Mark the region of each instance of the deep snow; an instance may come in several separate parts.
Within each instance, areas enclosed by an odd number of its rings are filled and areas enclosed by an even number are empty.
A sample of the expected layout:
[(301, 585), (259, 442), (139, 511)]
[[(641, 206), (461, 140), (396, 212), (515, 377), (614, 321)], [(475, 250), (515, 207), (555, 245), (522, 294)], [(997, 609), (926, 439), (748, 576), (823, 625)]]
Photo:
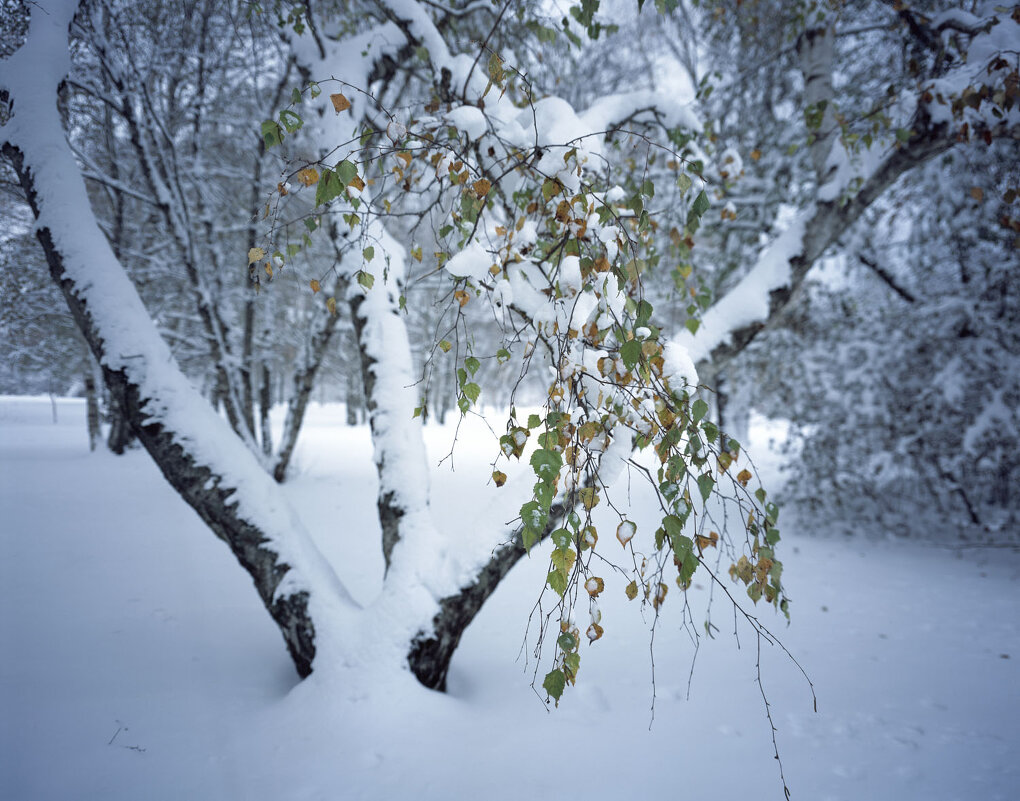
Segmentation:
[[(448, 696), (425, 691), (398, 670), (364, 676), (318, 673), (299, 685), (278, 633), (228, 551), (171, 490), (143, 451), (119, 457), (87, 451), (82, 402), (59, 400), (59, 424), (52, 424), (48, 399), (4, 399), (0, 409), (0, 799), (502, 799), (607, 797), (782, 798), (782, 793), (755, 674), (755, 645), (744, 625), (736, 649), (731, 612), (716, 605), (717, 640), (702, 640), (688, 697), (692, 647), (668, 600), (655, 634), (655, 720), (649, 731), (651, 692), (648, 621), (614, 581), (600, 599), (606, 637), (584, 651), (578, 683), (550, 713), (529, 685), (535, 664), (518, 661), (527, 618), (543, 580), (546, 562), (539, 554), (517, 567), (470, 628), (454, 661)], [(801, 673), (775, 649), (763, 645), (762, 666), (787, 779), (795, 799), (1017, 799), (1020, 788), (1020, 556), (1010, 551), (961, 552), (885, 540), (811, 537), (784, 530), (785, 580), (793, 600), (791, 626), (759, 610), (809, 673), (819, 698), (817, 714)], [(299, 447), (296, 478), (285, 490), (355, 597), (368, 601), (382, 584), (372, 454), (367, 428), (347, 428), (338, 407), (314, 408)], [(462, 428), (451, 474), (447, 463), (433, 470), (433, 510), (439, 528), (461, 542), (514, 516), (514, 481), (500, 491), (483, 483), (496, 442), (483, 426), (471, 422)], [(453, 428), (427, 428), (431, 464), (448, 452)]]

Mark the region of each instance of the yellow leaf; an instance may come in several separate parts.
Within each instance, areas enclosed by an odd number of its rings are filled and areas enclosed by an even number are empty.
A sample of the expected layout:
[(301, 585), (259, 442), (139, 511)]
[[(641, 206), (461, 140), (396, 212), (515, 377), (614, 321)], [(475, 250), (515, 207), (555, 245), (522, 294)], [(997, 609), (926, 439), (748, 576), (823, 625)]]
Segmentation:
[(355, 175), (353, 179), (350, 182), (348, 186), (354, 188), (359, 191), (363, 190), (366, 185), (359, 175)]
[(470, 295), (466, 292), (462, 290), (458, 290), (454, 292), (454, 297), (458, 302), (461, 307), (465, 306), (470, 300)]
[(507, 478), (506, 474), (502, 472), (497, 470), (492, 473), (492, 477), (494, 482), (497, 487), (502, 487), (506, 482)]
[[(599, 502), (600, 498), (595, 488), (591, 487), (585, 487), (578, 492), (579, 497), (584, 508), (589, 511), (595, 507)], [(560, 394), (562, 395), (562, 390)]]
[(248, 252), (248, 263), (249, 265), (264, 258), (266, 254), (262, 248), (258, 247), (253, 247)]
[(983, 199), (983, 192), (982, 188), (978, 187), (972, 187), (970, 190), (970, 194), (972, 198), (981, 203)]
[(265, 270), (269, 278), (273, 278), (273, 269), (271, 263), (267, 262), (265, 266)]
[(397, 158), (403, 160), (405, 164), (405, 168), (409, 168), (411, 164), (412, 160), (412, 156), (410, 152), (405, 151), (401, 151), (396, 154)]
[(737, 478), (738, 482), (743, 486), (746, 487), (748, 483), (752, 478), (752, 474), (749, 470), (745, 468), (738, 473)]
[(300, 183), (306, 187), (316, 184), (319, 179), (319, 173), (313, 168), (306, 168), (299, 171), (297, 177)]
[(601, 638), (604, 632), (603, 628), (598, 623), (593, 623), (587, 628), (586, 634), (590, 642), (593, 642)]
[(472, 184), (472, 188), (477, 196), (480, 197), (487, 195), (491, 188), (491, 183), (486, 179), (482, 178)]
[(334, 315), (336, 314), (336, 301), (335, 297), (329, 297), (326, 302), (327, 307), (330, 313)]
[(560, 201), (555, 212), (555, 219), (561, 222), (565, 222), (569, 221), (571, 212), (570, 211), (570, 206), (567, 201)]
[(598, 577), (589, 577), (584, 585), (586, 590), (591, 597), (596, 598), (604, 589), (604, 580)]
[(750, 156), (754, 161), (758, 161), (761, 157), (761, 152), (758, 148), (751, 151)]
[(318, 281), (314, 279), (312, 279), (309, 284), (313, 292), (316, 293), (320, 291), (320, 285)]
[(664, 601), (668, 592), (668, 586), (664, 583), (660, 582), (652, 599), (652, 603), (654, 608), (658, 609), (659, 607)]
[(637, 596), (638, 592), (636, 581), (632, 580), (625, 589), (625, 593), (629, 600), (633, 600)]
[(343, 112), (351, 107), (350, 101), (341, 93), (335, 93), (330, 95), (330, 99), (337, 113)]
[(632, 522), (628, 520), (623, 520), (618, 526), (616, 533), (617, 539), (625, 546), (634, 536), (636, 532), (636, 525)]

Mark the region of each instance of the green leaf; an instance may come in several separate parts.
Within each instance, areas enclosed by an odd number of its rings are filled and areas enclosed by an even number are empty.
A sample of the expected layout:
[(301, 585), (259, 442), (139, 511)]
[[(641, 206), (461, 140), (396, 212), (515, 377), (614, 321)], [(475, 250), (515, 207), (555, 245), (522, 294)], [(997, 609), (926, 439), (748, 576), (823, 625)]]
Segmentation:
[(564, 632), (557, 638), (557, 643), (564, 652), (570, 652), (574, 651), (578, 644), (575, 636), (569, 632)]
[(763, 488), (759, 487), (754, 493), (756, 498), (760, 503), (764, 503), (766, 496), (766, 492)]
[(465, 359), (465, 367), (470, 375), (474, 376), (480, 367), (480, 362), (477, 358), (470, 356)]
[(466, 383), (463, 388), (464, 395), (473, 403), (477, 401), (480, 395), (480, 388), (478, 384), (474, 383)]
[(546, 481), (552, 481), (554, 477), (558, 475), (562, 465), (562, 457), (556, 452), (543, 448), (535, 451), (531, 458), (530, 463), (536, 474), (542, 479)]
[(573, 678), (577, 673), (579, 668), (580, 656), (577, 652), (564, 653), (564, 669), (568, 677)]
[(696, 334), (698, 329), (700, 326), (700, 322), (698, 319), (691, 317), (693, 318), (688, 318), (685, 322), (685, 326), (692, 334)]
[(695, 422), (700, 421), (707, 413), (709, 408), (707, 403), (702, 399), (697, 399), (692, 405), (692, 415)]
[(676, 542), (682, 535), (684, 527), (684, 523), (680, 518), (675, 515), (670, 514), (663, 518), (663, 526), (670, 539), (674, 544), (674, 548), (676, 548)]
[(356, 165), (352, 162), (345, 159), (336, 165), (335, 170), (339, 178), (343, 183), (345, 187), (358, 175), (358, 170)]
[(572, 539), (570, 532), (563, 528), (559, 528), (552, 532), (551, 537), (556, 548), (565, 550), (570, 546)]
[(375, 255), (373, 246), (369, 246), (363, 249), (363, 255), (364, 261), (369, 262), (373, 260)]
[(699, 218), (707, 211), (710, 206), (710, 202), (706, 193), (703, 189), (698, 195), (692, 205), (691, 210), (692, 214)]
[(358, 272), (358, 277), (357, 279), (359, 284), (367, 289), (371, 289), (374, 284), (374, 275), (363, 270)]
[(561, 597), (564, 595), (567, 585), (567, 580), (565, 575), (557, 569), (548, 573), (547, 578), (547, 584), (552, 589)]
[(564, 690), (566, 681), (564, 673), (561, 670), (557, 669), (548, 673), (545, 677), (542, 685), (550, 697), (554, 698), (557, 702), (561, 697)]
[[(520, 513), (525, 530), (525, 536), (530, 531), (534, 534), (535, 538), (532, 542), (537, 541), (538, 537), (545, 528), (547, 521), (548, 515), (546, 510), (540, 506), (538, 502), (532, 500), (522, 505)], [(526, 548), (531, 548), (526, 543)]]
[(626, 366), (628, 370), (632, 370), (637, 364), (640, 359), (642, 346), (640, 341), (634, 339), (626, 342), (621, 346), (620, 351), (621, 358)]
[(279, 124), (272, 120), (267, 120), (261, 123), (261, 131), (264, 142), (267, 149), (275, 146), (281, 144), (283, 136), (282, 130), (280, 128)]
[(677, 179), (677, 184), (682, 194), (687, 192), (690, 188), (692, 184), (692, 180), (687, 174), (682, 172), (679, 175)]
[(280, 120), (285, 127), (288, 133), (292, 133), (300, 129), (303, 125), (303, 120), (296, 112), (289, 110), (284, 110), (279, 113)]
[(530, 414), (528, 418), (527, 427), (529, 429), (534, 429), (539, 428), (542, 424), (541, 418), (536, 414)]
[(703, 474), (698, 476), (697, 483), (703, 500), (707, 501), (711, 494), (715, 483), (714, 479), (709, 474)]
[(508, 350), (504, 348), (500, 348), (496, 354), (497, 361), (501, 364), (511, 358), (511, 354)]
[(328, 169), (324, 169), (321, 174), (319, 180), (316, 185), (316, 194), (315, 201), (316, 205), (324, 205), (340, 195), (343, 191), (346, 184), (340, 180), (336, 172)]

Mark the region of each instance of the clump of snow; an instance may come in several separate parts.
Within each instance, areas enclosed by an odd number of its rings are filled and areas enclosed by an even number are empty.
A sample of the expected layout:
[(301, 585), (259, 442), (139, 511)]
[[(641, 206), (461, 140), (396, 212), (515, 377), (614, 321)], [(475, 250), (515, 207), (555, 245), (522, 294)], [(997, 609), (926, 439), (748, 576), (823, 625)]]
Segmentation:
[(444, 269), (453, 276), (459, 278), (466, 278), (477, 283), (483, 281), (490, 276), (489, 270), (493, 263), (493, 258), (478, 241), (473, 241), (443, 264)]
[(477, 140), (488, 130), (488, 124), (484, 114), (477, 106), (460, 106), (449, 111), (445, 116), (446, 120), (452, 125), (467, 134), (471, 140)]

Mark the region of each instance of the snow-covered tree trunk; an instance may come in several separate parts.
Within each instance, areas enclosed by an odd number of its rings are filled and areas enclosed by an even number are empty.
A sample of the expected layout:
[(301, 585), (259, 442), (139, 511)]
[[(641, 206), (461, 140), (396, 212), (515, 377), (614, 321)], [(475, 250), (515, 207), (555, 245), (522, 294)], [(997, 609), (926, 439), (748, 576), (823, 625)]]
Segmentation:
[(56, 105), (57, 89), (69, 66), (67, 32), (77, 4), (52, 2), (44, 11), (34, 9), (27, 43), (1, 66), (0, 84), (13, 116), (0, 131), (3, 155), (11, 162), (36, 218), (38, 238), (44, 250), (51, 275), (60, 288), (78, 326), (102, 368), (105, 382), (117, 405), (170, 484), (228, 546), (252, 578), (260, 598), (279, 627), (300, 676), (308, 675), (320, 645), (313, 617), (340, 617), (356, 608), (348, 594), (304, 532), (294, 512), (248, 448), (226, 426), (181, 373), (93, 217), (83, 183), (67, 144)]

